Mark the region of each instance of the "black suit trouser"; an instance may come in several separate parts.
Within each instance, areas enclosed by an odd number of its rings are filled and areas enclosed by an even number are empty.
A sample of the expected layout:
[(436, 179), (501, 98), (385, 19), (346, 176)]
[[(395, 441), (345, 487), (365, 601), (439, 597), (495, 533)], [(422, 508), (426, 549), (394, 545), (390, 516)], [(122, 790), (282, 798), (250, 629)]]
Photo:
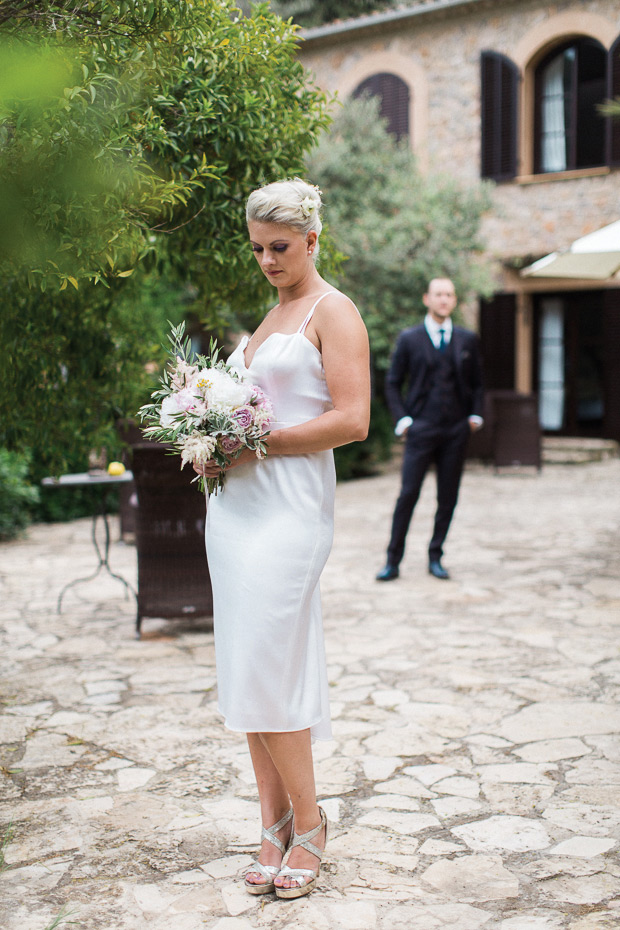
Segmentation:
[(431, 464), (435, 464), (437, 483), (437, 508), (435, 516), (433, 536), (429, 544), (429, 561), (441, 558), (444, 543), (456, 506), (470, 429), (468, 419), (443, 426), (415, 420), (407, 433), (403, 460), (401, 489), (394, 511), (390, 543), (388, 547), (388, 564), (398, 566), (404, 554), (405, 541), (415, 506), (418, 500), (424, 479)]

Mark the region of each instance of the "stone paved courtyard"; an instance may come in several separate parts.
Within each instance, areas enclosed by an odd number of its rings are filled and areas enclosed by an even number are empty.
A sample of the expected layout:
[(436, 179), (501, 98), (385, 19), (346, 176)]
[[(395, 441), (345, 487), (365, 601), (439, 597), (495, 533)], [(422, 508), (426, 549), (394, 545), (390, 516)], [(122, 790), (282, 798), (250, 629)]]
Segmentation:
[[(6, 865), (0, 877), (1, 930), (47, 930), (55, 921), (84, 930), (307, 930), (618, 930), (620, 918), (620, 459), (586, 465), (545, 467), (542, 473), (500, 474), (476, 465), (467, 471), (445, 558), (453, 580), (440, 582), (426, 574), (425, 549), (432, 520), (434, 479), (427, 479), (399, 580), (377, 584), (398, 480), (396, 471), (338, 487), (336, 541), (324, 576), (323, 597), (335, 740), (315, 746), (319, 790), (332, 830), (318, 892), (297, 902), (249, 897), (238, 881), (259, 840), (258, 807), (244, 740), (222, 728), (216, 709), (213, 639), (207, 623), (145, 620), (143, 640), (133, 639), (134, 607), (118, 582), (105, 576), (67, 591), (60, 616), (55, 604), (62, 585), (94, 568), (89, 520), (32, 528), (21, 541), (0, 545), (0, 606), (2, 665), (0, 720), (0, 819)], [(116, 540), (111, 549), (111, 567), (135, 584), (135, 550)]]

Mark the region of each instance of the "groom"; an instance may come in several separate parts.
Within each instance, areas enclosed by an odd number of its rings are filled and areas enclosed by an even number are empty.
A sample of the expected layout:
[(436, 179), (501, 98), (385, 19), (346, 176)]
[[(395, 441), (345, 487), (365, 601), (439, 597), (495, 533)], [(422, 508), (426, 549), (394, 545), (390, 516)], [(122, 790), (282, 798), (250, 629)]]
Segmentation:
[(394, 512), (386, 565), (376, 576), (377, 580), (389, 581), (398, 577), (407, 532), (429, 465), (435, 463), (437, 483), (437, 506), (433, 535), (429, 545), (429, 572), (438, 579), (448, 579), (449, 575), (441, 563), (444, 543), (456, 505), (469, 434), (482, 426), (483, 392), (481, 362), (478, 339), (474, 333), (453, 325), (451, 319), (457, 300), (453, 283), (448, 278), (434, 278), (429, 284), (423, 300), (428, 312), (423, 323), (400, 333), (386, 380), (386, 398), (396, 423), (395, 434), (406, 438), (402, 472), (402, 485)]

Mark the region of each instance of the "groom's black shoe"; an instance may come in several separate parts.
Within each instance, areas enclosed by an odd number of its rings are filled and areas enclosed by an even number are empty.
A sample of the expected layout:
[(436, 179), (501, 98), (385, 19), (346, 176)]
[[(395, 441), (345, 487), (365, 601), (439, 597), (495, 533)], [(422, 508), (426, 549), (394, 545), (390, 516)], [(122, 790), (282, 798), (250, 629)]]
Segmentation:
[(399, 577), (399, 570), (397, 566), (394, 566), (388, 563), (376, 576), (376, 580), (381, 581), (389, 581), (395, 579)]
[(429, 573), (435, 577), (439, 579), (445, 580), (450, 578), (448, 571), (443, 568), (439, 559), (435, 560), (431, 560), (429, 563)]

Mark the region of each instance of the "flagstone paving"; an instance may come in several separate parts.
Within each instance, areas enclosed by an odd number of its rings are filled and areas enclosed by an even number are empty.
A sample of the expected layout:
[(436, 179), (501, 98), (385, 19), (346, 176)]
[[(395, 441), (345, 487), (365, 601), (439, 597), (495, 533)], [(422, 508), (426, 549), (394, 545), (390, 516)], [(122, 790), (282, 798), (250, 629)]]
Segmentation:
[[(0, 926), (5, 930), (46, 930), (58, 916), (81, 930), (278, 930), (611, 930), (620, 926), (620, 459), (589, 464), (545, 467), (542, 473), (498, 474), (477, 465), (467, 469), (445, 559), (453, 580), (440, 582), (426, 574), (425, 549), (432, 521), (434, 480), (426, 481), (399, 580), (386, 584), (373, 581), (382, 561), (398, 479), (396, 471), (338, 486), (336, 542), (324, 576), (323, 597), (335, 741), (314, 744), (319, 793), (332, 827), (319, 890), (299, 902), (247, 896), (238, 878), (255, 851), (259, 833), (257, 799), (244, 740), (223, 728), (217, 714), (213, 638), (205, 622), (145, 620), (143, 640), (133, 638), (134, 606), (118, 582), (104, 575), (66, 592), (60, 616), (55, 604), (62, 585), (94, 568), (89, 520), (31, 528), (23, 539), (0, 546), (0, 606), (2, 665), (0, 720), (0, 819), (6, 867), (0, 876)], [(116, 540), (111, 547), (111, 567), (135, 584), (135, 549)]]

